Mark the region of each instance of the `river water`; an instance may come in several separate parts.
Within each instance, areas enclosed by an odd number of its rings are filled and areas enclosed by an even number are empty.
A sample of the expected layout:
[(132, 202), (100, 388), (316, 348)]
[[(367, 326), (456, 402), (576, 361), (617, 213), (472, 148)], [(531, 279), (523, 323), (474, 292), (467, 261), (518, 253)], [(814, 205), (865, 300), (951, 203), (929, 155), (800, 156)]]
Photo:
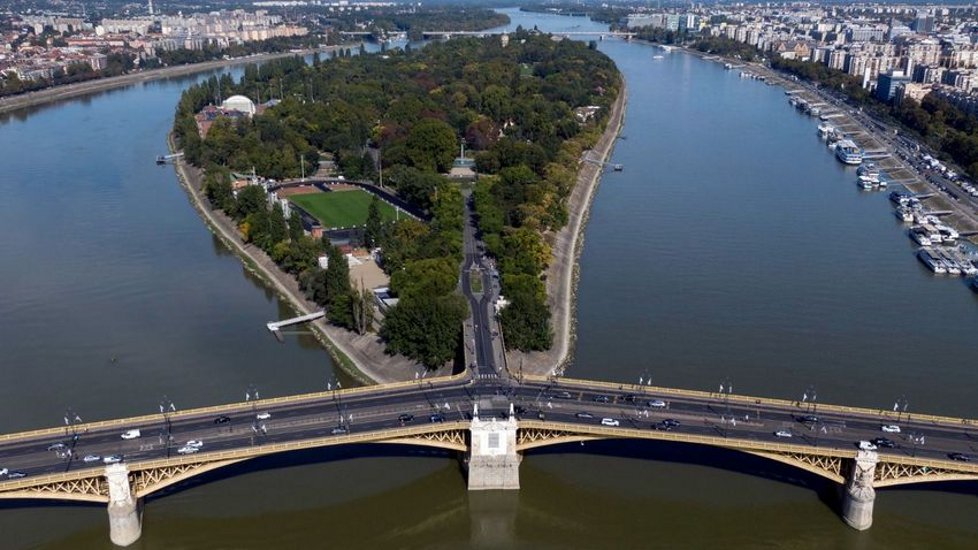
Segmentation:
[[(815, 125), (789, 107), (782, 92), (683, 53), (666, 54), (652, 46), (607, 39), (599, 45), (624, 71), (630, 92), (626, 124), (613, 156), (626, 170), (605, 175), (594, 203), (582, 261), (576, 359), (568, 374), (628, 382), (651, 376), (657, 384), (709, 390), (728, 380), (736, 392), (795, 398), (814, 385), (820, 401), (887, 407), (903, 396), (913, 411), (975, 416), (971, 390), (976, 387), (978, 304), (958, 280), (934, 280), (919, 266), (883, 195), (859, 194), (852, 171), (839, 165), (814, 136)], [(155, 167), (181, 90), (202, 76), (147, 83), (0, 119), (0, 226), (8, 237), (0, 241), (0, 341), (4, 354), (0, 392), (1, 432), (59, 424), (67, 406), (88, 420), (153, 412), (164, 394), (181, 408), (240, 399), (250, 383), (269, 396), (320, 389), (334, 374), (327, 354), (309, 336), (291, 335), (280, 345), (265, 332), (264, 323), (290, 312), (207, 231), (169, 168)], [(520, 548), (687, 547), (971, 547), (978, 536), (976, 484), (879, 491), (873, 529), (857, 534), (837, 519), (833, 488), (806, 474), (733, 453), (651, 444), (592, 444), (529, 454), (522, 462), (519, 494), (468, 494), (454, 458), (427, 450), (355, 448), (260, 460), (147, 502), (141, 548), (435, 547)], [(104, 507), (7, 503), (0, 508), (3, 548), (101, 548), (109, 546)], [(508, 11), (515, 25), (558, 31), (601, 29), (589, 20)]]

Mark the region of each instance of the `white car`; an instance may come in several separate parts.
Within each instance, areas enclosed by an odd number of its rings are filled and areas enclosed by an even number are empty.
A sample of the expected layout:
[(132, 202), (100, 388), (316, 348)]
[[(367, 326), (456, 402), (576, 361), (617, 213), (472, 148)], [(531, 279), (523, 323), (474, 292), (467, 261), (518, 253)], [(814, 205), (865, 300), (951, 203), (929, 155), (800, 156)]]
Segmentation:
[(881, 427), (881, 431), (885, 432), (886, 433), (901, 433), (901, 429), (899, 426), (895, 425), (885, 425)]
[(267, 412), (257, 413), (256, 418), (258, 420), (266, 420), (270, 418), (271, 418), (272, 414)]
[(125, 440), (130, 440), (138, 438), (142, 435), (139, 429), (132, 429), (134, 430), (129, 430), (121, 434), (121, 438)]
[(617, 427), (620, 425), (620, 421), (610, 418), (604, 418), (601, 420), (601, 424), (605, 426)]
[(188, 447), (200, 448), (205, 444), (200, 440), (191, 440), (186, 442), (185, 446)]
[(653, 408), (665, 408), (667, 405), (665, 401), (656, 399), (649, 402), (649, 406)]
[(858, 448), (862, 450), (870, 451), (874, 451), (878, 449), (876, 445), (869, 441), (862, 440), (858, 442)]
[(107, 456), (102, 459), (104, 464), (113, 464), (121, 462), (123, 458), (121, 455), (110, 455), (112, 456)]
[(83, 462), (87, 463), (96, 462), (102, 460), (100, 456), (96, 455), (85, 455), (87, 456), (83, 457)]
[(198, 447), (188, 446), (180, 447), (177, 452), (182, 455), (185, 455), (197, 453), (200, 449)]
[(793, 434), (788, 430), (781, 430), (774, 432), (774, 436), (781, 438), (789, 438), (793, 437)]
[(9, 471), (7, 468), (0, 468), (0, 476), (4, 476), (8, 475)]

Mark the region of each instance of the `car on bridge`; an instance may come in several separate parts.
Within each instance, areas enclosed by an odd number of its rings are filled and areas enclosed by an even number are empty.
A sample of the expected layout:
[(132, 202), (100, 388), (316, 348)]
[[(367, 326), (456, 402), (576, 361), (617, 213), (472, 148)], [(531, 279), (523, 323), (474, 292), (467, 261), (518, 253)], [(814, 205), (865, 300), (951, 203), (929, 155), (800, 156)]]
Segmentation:
[(579, 412), (575, 414), (575, 417), (583, 419), (593, 419), (594, 415), (588, 412)]
[(885, 425), (881, 427), (881, 431), (885, 432), (886, 433), (901, 433), (901, 428), (897, 425)]
[(95, 455), (89, 454), (91, 455), (87, 455), (83, 458), (83, 462), (88, 463), (97, 462), (101, 461), (101, 457), (99, 455)]
[(605, 426), (616, 427), (620, 426), (620, 422), (618, 420), (610, 418), (604, 418), (601, 420), (601, 424)]
[(879, 437), (872, 440), (873, 444), (879, 447), (894, 448), (896, 445), (894, 441), (883, 437)]
[(874, 451), (878, 450), (878, 446), (869, 441), (861, 440), (856, 443), (857, 447), (862, 450), (870, 451)]
[(431, 423), (441, 422), (445, 422), (445, 418), (443, 414), (439, 413), (435, 413), (430, 415), (429, 419)]
[(0, 476), (4, 476), (8, 475), (9, 471), (7, 468), (0, 468)]
[(341, 435), (346, 434), (348, 433), (348, 429), (344, 426), (339, 426), (337, 427), (332, 429), (331, 431), (331, 435)]
[(103, 458), (102, 460), (104, 464), (114, 464), (122, 462), (123, 458), (123, 455), (111, 455)]
[(954, 453), (950, 453), (946, 456), (952, 460), (963, 462), (971, 462), (972, 458), (966, 454), (956, 452)]
[(652, 400), (648, 402), (648, 406), (654, 408), (664, 408), (668, 405), (667, 404), (666, 402), (662, 400), (656, 399), (657, 400)]
[(214, 419), (214, 424), (225, 424), (231, 422), (231, 418), (229, 416), (223, 415), (218, 417)]
[(781, 438), (792, 438), (793, 436), (792, 432), (788, 430), (779, 430), (774, 432), (774, 436)]
[(125, 440), (130, 440), (138, 438), (142, 435), (139, 429), (131, 429), (121, 434), (121, 438)]
[(60, 451), (65, 449), (66, 445), (62, 443), (58, 442), (59, 443), (54, 443), (48, 446), (47, 449), (49, 451)]
[(402, 424), (413, 421), (414, 419), (414, 415), (405, 413), (406, 414), (400, 414), (398, 418), (399, 422)]
[(567, 399), (572, 399), (573, 397), (571, 393), (567, 391), (563, 391), (552, 394), (554, 395), (552, 396), (556, 398)]
[(7, 475), (8, 479), (17, 479), (26, 477), (27, 475), (26, 473), (18, 471), (13, 471), (15, 472), (11, 472)]
[(203, 447), (204, 443), (200, 440), (190, 440), (185, 443), (185, 446), (188, 447), (200, 448)]
[(598, 395), (594, 396), (593, 401), (599, 403), (609, 403), (611, 400), (609, 396), (603, 395)]
[(814, 415), (805, 415), (797, 417), (798, 422), (805, 423), (819, 423), (819, 418)]
[(186, 445), (178, 449), (178, 454), (184, 455), (193, 454), (199, 452), (200, 448), (194, 446)]
[(256, 415), (256, 419), (259, 420), (266, 420), (271, 418), (271, 413), (267, 412), (261, 412)]

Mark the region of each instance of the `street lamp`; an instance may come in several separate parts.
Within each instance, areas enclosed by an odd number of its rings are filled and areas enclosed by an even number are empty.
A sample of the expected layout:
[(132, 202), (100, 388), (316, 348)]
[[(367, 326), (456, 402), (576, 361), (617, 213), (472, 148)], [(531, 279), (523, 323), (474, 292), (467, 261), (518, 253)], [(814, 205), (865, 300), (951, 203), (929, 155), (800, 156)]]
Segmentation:
[(803, 394), (802, 401), (803, 402), (807, 403), (806, 411), (810, 412), (817, 413), (817, 393), (816, 389), (814, 385), (809, 385)]
[(925, 445), (925, 436), (919, 433), (910, 433), (910, 439), (913, 445), (912, 450), (912, 456), (915, 457), (916, 455), (916, 450), (918, 445)]
[(897, 416), (897, 422), (899, 422), (901, 418), (901, 414), (906, 413), (909, 420), (908, 408), (909, 404), (905, 396), (901, 396), (894, 402), (893, 411), (898, 413)]
[[(159, 403), (159, 409), (164, 421), (165, 441), (160, 442), (165, 445), (165, 451), (168, 459), (170, 455), (170, 443), (172, 440), (171, 432), (172, 428), (170, 413), (175, 412), (176, 408), (174, 403), (168, 397), (164, 395)], [(161, 440), (163, 435), (161, 434)]]

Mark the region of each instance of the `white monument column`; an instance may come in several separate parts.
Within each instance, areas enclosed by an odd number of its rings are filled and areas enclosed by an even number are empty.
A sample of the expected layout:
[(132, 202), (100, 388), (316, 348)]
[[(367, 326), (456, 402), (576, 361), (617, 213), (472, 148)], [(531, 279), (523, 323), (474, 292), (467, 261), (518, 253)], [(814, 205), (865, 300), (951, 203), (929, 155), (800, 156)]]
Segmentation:
[(872, 524), (872, 520), (875, 497), (875, 492), (873, 485), (878, 457), (877, 452), (860, 450), (855, 458), (851, 473), (846, 485), (843, 497), (842, 517), (847, 524), (856, 530), (867, 530)]
[(120, 546), (129, 546), (141, 537), (141, 519), (138, 502), (132, 492), (129, 482), (129, 469), (124, 463), (110, 464), (104, 469), (109, 488), (109, 500), (108, 509), (110, 528), (110, 538), (113, 544)]
[(511, 404), (509, 417), (505, 420), (492, 419), (480, 420), (476, 406), (470, 428), (470, 445), (468, 465), (468, 490), (519, 490), (519, 466), (521, 458), (516, 449), (516, 438), (517, 424)]

